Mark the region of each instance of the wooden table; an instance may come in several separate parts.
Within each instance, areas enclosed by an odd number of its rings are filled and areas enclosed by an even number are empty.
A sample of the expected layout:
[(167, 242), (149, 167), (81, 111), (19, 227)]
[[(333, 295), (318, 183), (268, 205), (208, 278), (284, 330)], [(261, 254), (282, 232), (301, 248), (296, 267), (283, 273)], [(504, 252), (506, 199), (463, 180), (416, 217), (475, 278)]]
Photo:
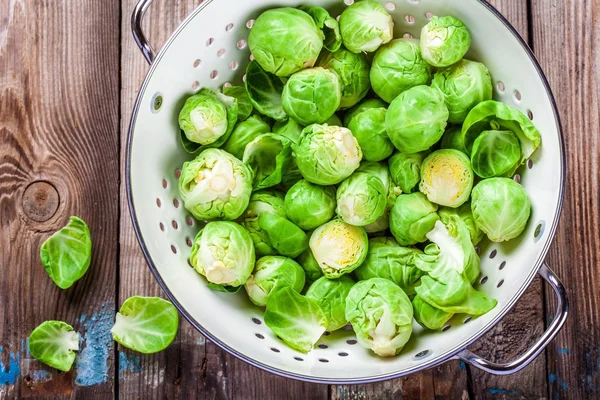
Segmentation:
[[(567, 193), (559, 231), (547, 260), (566, 285), (571, 300), (571, 315), (559, 336), (536, 361), (520, 373), (505, 377), (492, 376), (453, 361), (437, 368), (392, 381), (370, 385), (332, 386), (309, 384), (280, 378), (246, 365), (209, 342), (184, 321), (174, 344), (162, 353), (147, 356), (134, 353), (113, 344), (109, 331), (121, 302), (131, 295), (162, 295), (138, 248), (128, 213), (124, 184), (124, 145), (135, 96), (148, 67), (130, 35), (130, 15), (136, 0), (2, 0), (0, 6), (0, 295), (0, 399), (21, 397), (164, 399), (221, 398), (260, 399), (377, 399), (400, 398), (456, 399), (479, 398), (600, 398), (600, 305), (599, 143), (600, 121), (600, 0), (496, 0), (492, 2), (513, 24), (536, 52), (556, 96), (563, 124), (567, 155)], [(508, 360), (521, 352), (540, 335), (553, 309), (553, 295), (537, 279), (512, 313), (472, 348), (492, 360)], [(48, 235), (65, 224), (71, 214), (83, 217), (90, 225), (94, 242), (93, 264), (86, 276), (69, 290), (62, 291), (52, 283), (39, 262), (39, 246)], [(59, 319), (73, 324), (86, 340), (77, 365), (70, 373), (60, 373), (30, 358), (25, 341), (33, 328), (46, 319)], [(145, 23), (150, 39), (158, 49), (182, 19), (190, 13), (200, 0), (155, 0)]]

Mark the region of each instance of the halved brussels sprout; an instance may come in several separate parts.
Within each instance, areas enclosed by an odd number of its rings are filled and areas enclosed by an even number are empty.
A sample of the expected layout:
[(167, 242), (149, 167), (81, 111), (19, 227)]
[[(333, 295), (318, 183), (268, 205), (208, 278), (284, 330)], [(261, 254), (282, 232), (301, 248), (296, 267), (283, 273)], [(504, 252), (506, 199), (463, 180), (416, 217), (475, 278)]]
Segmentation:
[(421, 166), (421, 181), (419, 187), (420, 191), (426, 195), (429, 201), (440, 205), (457, 208), (467, 201), (473, 188), (474, 176), (469, 158), (463, 153), (454, 149), (442, 149), (434, 152), (425, 158)]
[(344, 10), (340, 17), (340, 29), (344, 46), (353, 53), (372, 52), (376, 50), (382, 45), (390, 41), (393, 37), (393, 31), (394, 25), (392, 17), (383, 6), (376, 1), (372, 0), (363, 0), (356, 2)]
[(441, 17), (433, 16), (428, 24), (422, 28), (420, 42), (423, 58), (430, 64), (436, 67), (447, 67), (459, 61), (468, 52), (471, 42), (471, 37), (467, 28), (463, 22), (452, 16), (447, 16)]
[(411, 88), (416, 86), (429, 84), (431, 77), (431, 67), (422, 58), (418, 39), (396, 39), (381, 47), (376, 53), (371, 66), (370, 75), (371, 84), (375, 93), (385, 101), (391, 103), (398, 95)]
[(408, 341), (412, 333), (413, 307), (408, 297), (399, 286), (386, 279), (378, 278), (373, 278), (355, 283), (346, 299), (346, 318), (351, 323), (359, 343), (364, 347), (370, 349), (376, 354), (383, 357), (393, 356), (399, 353)]
[(411, 193), (416, 187), (420, 180), (420, 175), (421, 165), (428, 152), (424, 152), (408, 154), (397, 152), (389, 159), (389, 169), (393, 182), (401, 189), (403, 193)]
[(299, 227), (286, 219), (275, 214), (264, 213), (258, 216), (258, 223), (261, 229), (267, 233), (271, 245), (279, 254), (293, 258), (298, 256), (308, 248), (308, 237)]
[(314, 231), (310, 239), (310, 248), (313, 254), (324, 274), (328, 278), (336, 278), (351, 272), (359, 266), (360, 266), (366, 257), (368, 249), (368, 238), (366, 232), (362, 228), (348, 224), (340, 220), (333, 220), (321, 226)]
[(301, 124), (306, 125), (317, 123), (323, 123), (331, 118), (340, 105), (341, 95), (341, 86), (339, 77), (335, 72), (319, 67), (302, 70), (292, 75), (285, 84), (282, 95), (282, 102), (283, 108), (286, 114)]
[(264, 70), (281, 77), (286, 77), (304, 68), (313, 66), (323, 46), (324, 35), (318, 28), (311, 16), (300, 10), (288, 7), (271, 9), (264, 12), (257, 18), (250, 32), (248, 39), (249, 49)]
[(283, 79), (264, 70), (256, 60), (252, 60), (248, 65), (246, 69), (246, 77), (245, 86), (251, 103), (258, 112), (277, 121), (286, 121), (288, 118), (283, 109), (282, 102), (282, 94), (284, 86)]
[(79, 351), (79, 334), (73, 330), (73, 327), (62, 321), (49, 320), (44, 322), (34, 329), (31, 333), (28, 340), (28, 350), (32, 357), (49, 366), (65, 372), (70, 370), (76, 357), (75, 351)]
[(350, 108), (364, 98), (370, 88), (369, 71), (369, 65), (364, 54), (356, 54), (344, 49), (340, 49), (335, 52), (324, 52), (319, 58), (316, 65), (336, 72), (340, 79), (341, 87), (341, 99), (339, 109), (345, 109)]
[(402, 194), (398, 196), (390, 213), (390, 228), (393, 235), (396, 240), (400, 245), (405, 246), (427, 241), (426, 235), (434, 226), (435, 222), (439, 220), (437, 213), (437, 206), (429, 201), (424, 194), (417, 192), (410, 194)]
[(207, 224), (195, 237), (191, 252), (190, 262), (197, 272), (206, 277), (209, 282), (219, 285), (237, 287), (243, 285), (251, 275), (255, 262), (255, 251), (251, 237), (247, 230), (235, 222), (215, 221)]
[(285, 209), (287, 217), (294, 223), (304, 230), (312, 230), (332, 219), (335, 214), (336, 203), (335, 188), (330, 186), (326, 187), (313, 184), (305, 180), (300, 180), (289, 189), (285, 196)]
[(292, 154), (292, 141), (283, 136), (276, 134), (266, 133), (257, 137), (245, 147), (243, 158), (243, 162), (250, 168), (253, 173), (253, 186), (254, 190), (259, 190), (274, 186), (282, 182), (285, 172), (290, 170), (295, 164)]
[(385, 159), (393, 153), (394, 147), (387, 134), (385, 120), (386, 112), (386, 108), (373, 108), (362, 112), (354, 116), (350, 121), (348, 127), (357, 140), (360, 147), (363, 153), (363, 159), (371, 161), (380, 161)]
[(523, 187), (512, 179), (506, 178), (490, 178), (479, 182), (473, 189), (471, 196), (471, 207), (476, 226), (484, 232), (492, 242), (503, 242), (517, 237), (524, 231), (531, 212), (531, 203)]
[(315, 6), (299, 6), (298, 9), (305, 12), (311, 16), (317, 26), (322, 32), (324, 36), (323, 46), (328, 50), (334, 52), (340, 49), (342, 42), (339, 25), (338, 21), (330, 15), (328, 11), (321, 7)]
[(315, 300), (326, 315), (328, 322), (327, 331), (331, 332), (339, 329), (345, 326), (348, 322), (345, 316), (346, 299), (355, 282), (349, 276), (342, 276), (337, 279), (330, 279), (323, 276), (310, 285), (305, 295), (307, 298)]
[(487, 178), (512, 175), (519, 165), (521, 160), (521, 151), (519, 141), (516, 135), (510, 131), (495, 131), (484, 131), (474, 140), (471, 156), (471, 161), (474, 172), (479, 176), (483, 178)]
[(300, 293), (304, 286), (305, 282), (305, 273), (301, 266), (295, 261), (289, 258), (280, 256), (266, 256), (257, 260), (252, 274), (245, 283), (245, 288), (249, 298), (255, 304), (259, 306), (266, 306), (268, 300), (271, 294), (285, 287), (289, 287)]
[(349, 176), (359, 167), (362, 156), (362, 152), (351, 131), (346, 128), (335, 126), (313, 124), (305, 128), (299, 143), (292, 146), (298, 167), (303, 177), (310, 182), (321, 185), (336, 185)]
[(246, 145), (256, 139), (259, 135), (270, 132), (270, 126), (258, 115), (254, 115), (249, 117), (244, 121), (237, 124), (232, 133), (228, 139), (221, 148), (222, 150), (226, 151), (241, 160), (243, 156)]
[(462, 127), (460, 126), (452, 126), (446, 130), (442, 137), (441, 146), (442, 149), (454, 149), (458, 150), (462, 152), (468, 156), (470, 156), (470, 152), (466, 149), (463, 136), (461, 131)]
[(240, 218), (242, 225), (246, 228), (250, 235), (254, 244), (257, 256), (274, 255), (278, 253), (272, 246), (268, 234), (260, 228), (258, 221), (259, 214), (267, 213), (277, 215), (281, 217), (285, 217), (284, 196), (281, 192), (263, 190), (255, 192), (251, 196), (248, 207)]
[(387, 192), (381, 179), (372, 174), (363, 172), (356, 172), (342, 182), (338, 189), (336, 194), (337, 204), (337, 214), (347, 223), (357, 226), (364, 226), (373, 223), (384, 214), (387, 204)]
[(386, 114), (386, 130), (394, 146), (401, 152), (410, 154), (427, 150), (441, 138), (446, 127), (449, 113), (444, 101), (444, 95), (438, 90), (424, 85), (413, 87), (405, 91), (395, 98), (390, 105)]
[(240, 122), (244, 121), (252, 114), (253, 110), (253, 106), (251, 102), (247, 91), (244, 86), (237, 86), (233, 85), (233, 86), (224, 87), (222, 91), (224, 95), (237, 99), (238, 109), (238, 115), (237, 121)]
[(451, 319), (454, 314), (442, 311), (427, 303), (419, 296), (415, 296), (412, 301), (415, 321), (427, 329), (434, 330), (442, 329), (448, 321)]
[(185, 207), (197, 220), (206, 220), (219, 218), (233, 220), (239, 217), (247, 207), (252, 189), (252, 173), (246, 165), (230, 154), (222, 150), (216, 149), (208, 149), (201, 152), (194, 160), (183, 163), (178, 188)]
[(365, 99), (353, 107), (349, 109), (344, 112), (343, 121), (343, 126), (348, 127), (352, 119), (357, 115), (367, 110), (377, 108), (387, 108), (388, 104), (382, 100), (378, 98), (368, 98), (370, 99)]
[(441, 219), (444, 224), (449, 224), (449, 217), (452, 215), (456, 215), (464, 222), (466, 226), (469, 231), (472, 243), (475, 247), (483, 238), (485, 234), (476, 226), (471, 209), (471, 202), (467, 202), (457, 208), (442, 207), (437, 211)]

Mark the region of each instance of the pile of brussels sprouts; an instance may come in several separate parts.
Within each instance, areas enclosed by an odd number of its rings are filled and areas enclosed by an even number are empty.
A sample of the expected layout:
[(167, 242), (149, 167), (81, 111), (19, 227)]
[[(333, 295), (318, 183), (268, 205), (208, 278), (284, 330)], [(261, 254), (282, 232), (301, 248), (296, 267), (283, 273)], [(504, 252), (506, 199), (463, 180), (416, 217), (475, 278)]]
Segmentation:
[(179, 116), (182, 145), (197, 158), (183, 164), (178, 188), (186, 208), (199, 221), (209, 221), (194, 239), (190, 262), (215, 290), (234, 292), (243, 286), (253, 304), (266, 307), (265, 324), (295, 350), (308, 353), (326, 330), (330, 332), (351, 324), (361, 344), (381, 356), (397, 355), (412, 335), (413, 318), (425, 329), (441, 329), (454, 314), (481, 315), (494, 308), (497, 302), (472, 287), (480, 274), (480, 261), (475, 247), (485, 236), (497, 243), (520, 236), (530, 216), (530, 201), (522, 186), (510, 178), (540, 145), (540, 134), (528, 118), (514, 108), (492, 100), (492, 80), (485, 65), (465, 58), (471, 39), (467, 27), (455, 17), (435, 17), (423, 28), (420, 39), (393, 39), (393, 19), (377, 1), (364, 0), (347, 7), (337, 22), (323, 7), (273, 8), (258, 16), (247, 40), (254, 59), (246, 69), (245, 87), (228, 86), (220, 93), (205, 89), (188, 98)]

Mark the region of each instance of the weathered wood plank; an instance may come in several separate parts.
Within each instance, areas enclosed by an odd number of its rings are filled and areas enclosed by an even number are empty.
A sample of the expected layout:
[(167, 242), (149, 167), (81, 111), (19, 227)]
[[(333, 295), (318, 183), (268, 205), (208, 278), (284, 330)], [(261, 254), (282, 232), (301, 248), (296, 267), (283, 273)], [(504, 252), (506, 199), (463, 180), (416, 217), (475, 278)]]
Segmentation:
[[(114, 394), (114, 369), (113, 344), (109, 332), (114, 315), (118, 222), (118, 87), (119, 65), (118, 31), (119, 1), (56, 1), (12, 0), (3, 2), (0, 8), (0, 186), (0, 264), (2, 268), (0, 285), (0, 398), (36, 397), (102, 399), (112, 398)], [(92, 263), (86, 275), (68, 290), (60, 290), (48, 277), (39, 259), (39, 246), (53, 232), (66, 224), (70, 215), (78, 215), (89, 223), (93, 241)], [(28, 353), (26, 339), (33, 328), (49, 319), (65, 320), (82, 335), (82, 347), (72, 372), (61, 373), (34, 360)], [(36, 181), (48, 182), (32, 186), (26, 193), (27, 186)]]

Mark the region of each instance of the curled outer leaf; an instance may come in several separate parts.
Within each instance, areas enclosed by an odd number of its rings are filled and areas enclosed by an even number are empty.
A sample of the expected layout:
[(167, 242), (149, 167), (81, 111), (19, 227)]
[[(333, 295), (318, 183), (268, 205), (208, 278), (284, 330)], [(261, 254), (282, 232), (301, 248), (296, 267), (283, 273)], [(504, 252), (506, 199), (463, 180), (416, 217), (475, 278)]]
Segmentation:
[(284, 121), (288, 118), (283, 109), (282, 102), (282, 95), (284, 84), (281, 78), (264, 70), (259, 63), (254, 60), (249, 63), (246, 70), (246, 80), (245, 85), (250, 101), (256, 110), (264, 115), (272, 118), (278, 121)]
[(243, 157), (243, 161), (253, 172), (253, 184), (254, 190), (258, 190), (274, 186), (282, 182), (286, 172), (295, 167), (295, 162), (292, 155), (292, 141), (281, 135), (269, 133), (260, 135), (246, 146)]
[(312, 17), (318, 28), (321, 29), (325, 37), (323, 44), (326, 49), (332, 52), (334, 52), (340, 49), (342, 42), (339, 25), (338, 21), (330, 15), (328, 11), (321, 7), (315, 6), (301, 6), (297, 8), (303, 11)]

